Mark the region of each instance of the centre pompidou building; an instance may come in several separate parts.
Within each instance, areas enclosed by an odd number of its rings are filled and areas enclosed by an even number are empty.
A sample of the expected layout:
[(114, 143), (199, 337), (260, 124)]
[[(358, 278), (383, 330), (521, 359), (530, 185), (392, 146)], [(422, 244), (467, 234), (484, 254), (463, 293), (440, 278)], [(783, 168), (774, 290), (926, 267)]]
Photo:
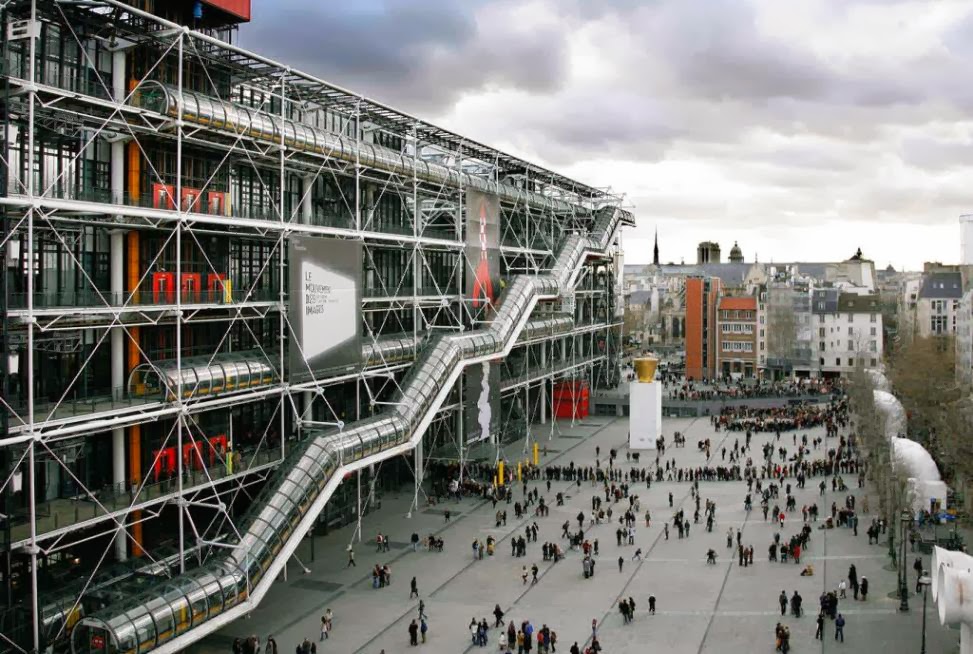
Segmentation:
[(500, 444), (522, 441), (524, 452), (556, 429), (555, 418), (577, 419), (585, 414), (589, 390), (617, 384), (621, 325), (621, 227), (634, 223), (620, 196), (580, 183), (233, 45), (236, 25), (249, 19), (249, 2), (16, 0), (0, 3), (3, 130), (0, 134), (0, 312), (0, 652), (38, 651), (111, 652), (177, 651), (247, 612), (260, 600), (309, 532), (318, 534), (362, 519), (390, 488), (412, 488), (415, 507), (445, 478), (489, 483)]

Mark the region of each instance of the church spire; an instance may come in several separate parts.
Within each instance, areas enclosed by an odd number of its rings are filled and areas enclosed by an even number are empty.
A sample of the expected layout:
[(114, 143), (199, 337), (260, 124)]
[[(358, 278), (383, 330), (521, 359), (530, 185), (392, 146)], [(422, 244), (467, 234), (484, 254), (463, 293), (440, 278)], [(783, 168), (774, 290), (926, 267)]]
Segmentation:
[(655, 266), (659, 266), (660, 262), (659, 261), (658, 233), (657, 227), (655, 229), (655, 237), (653, 263)]

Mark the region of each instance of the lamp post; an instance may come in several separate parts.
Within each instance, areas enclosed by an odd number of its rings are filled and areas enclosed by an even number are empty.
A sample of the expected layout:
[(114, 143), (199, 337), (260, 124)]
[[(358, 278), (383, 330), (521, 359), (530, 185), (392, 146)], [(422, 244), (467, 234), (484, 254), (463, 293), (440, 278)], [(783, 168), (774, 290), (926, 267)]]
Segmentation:
[(926, 654), (926, 606), (927, 602), (928, 588), (931, 584), (931, 579), (925, 571), (923, 571), (918, 581), (919, 585), (923, 588), (923, 609), (922, 620), (921, 647), (920, 654)]
[(907, 582), (907, 575), (905, 561), (906, 556), (905, 549), (905, 543), (907, 539), (906, 530), (911, 522), (912, 517), (908, 510), (903, 510), (900, 518), (901, 528), (900, 539), (901, 555), (899, 569), (899, 588), (900, 602), (899, 611), (909, 611), (908, 598), (909, 592)]

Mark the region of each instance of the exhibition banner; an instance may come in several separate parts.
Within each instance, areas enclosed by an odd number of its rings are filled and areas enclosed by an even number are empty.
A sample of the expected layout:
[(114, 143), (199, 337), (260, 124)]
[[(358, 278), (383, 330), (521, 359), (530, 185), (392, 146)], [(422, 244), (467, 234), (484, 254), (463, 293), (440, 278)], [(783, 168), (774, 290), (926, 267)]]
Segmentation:
[(473, 190), (467, 190), (465, 195), (466, 203), (466, 297), (471, 300), (471, 308), (474, 312), (487, 306), (499, 297), (500, 289), (499, 216), (500, 206), (498, 196)]
[(361, 364), (361, 297), (362, 243), (358, 241), (311, 237), (290, 237), (289, 242), (289, 302), (288, 315), (293, 333), (289, 347), (290, 377), (292, 381), (306, 379), (319, 372), (358, 368)]
[(466, 444), (484, 440), (497, 441), (496, 430), (500, 423), (500, 362), (484, 362), (467, 366), (464, 373), (464, 427)]

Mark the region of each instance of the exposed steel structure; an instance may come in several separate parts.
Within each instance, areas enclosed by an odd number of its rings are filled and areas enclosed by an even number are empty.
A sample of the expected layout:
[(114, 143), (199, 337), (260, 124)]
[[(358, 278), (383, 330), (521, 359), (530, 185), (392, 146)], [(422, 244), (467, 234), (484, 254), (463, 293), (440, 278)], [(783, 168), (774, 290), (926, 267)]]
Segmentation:
[[(149, 2), (26, 0), (0, 3), (3, 26), (4, 131), (0, 193), (3, 305), (0, 448), (0, 651), (174, 652), (237, 617), (260, 601), (307, 531), (358, 521), (380, 498), (381, 488), (408, 482), (418, 508), (432, 466), (457, 461), (461, 472), (475, 444), (466, 435), (464, 368), (486, 361), (500, 368), (500, 414), (495, 442), (520, 440), (525, 449), (550, 430), (553, 383), (617, 384), (620, 328), (620, 228), (633, 222), (619, 195), (582, 184), (230, 44), (233, 24), (249, 16), (249, 3), (203, 3), (247, 6), (224, 25), (207, 14), (184, 27)], [(293, 370), (286, 354), (298, 337), (289, 317), (288, 245), (293, 238), (341, 239), (361, 244), (361, 363), (352, 370)], [(469, 254), (470, 233), (483, 220), (466, 214), (468, 192), (486, 193), (499, 204), (499, 286), (484, 274), (473, 284), (482, 260)]]

